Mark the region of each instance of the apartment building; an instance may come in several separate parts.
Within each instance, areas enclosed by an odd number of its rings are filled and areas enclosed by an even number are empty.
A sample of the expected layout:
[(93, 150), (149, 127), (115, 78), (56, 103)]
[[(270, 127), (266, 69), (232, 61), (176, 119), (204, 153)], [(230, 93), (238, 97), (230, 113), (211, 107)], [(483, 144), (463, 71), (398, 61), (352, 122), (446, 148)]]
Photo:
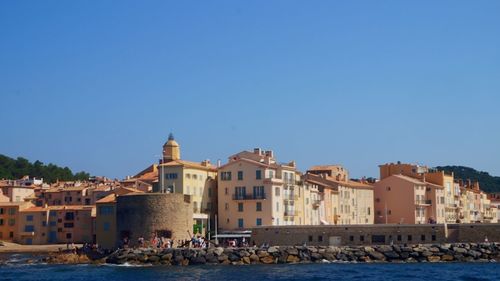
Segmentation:
[(308, 170), (305, 177), (305, 182), (317, 186), (319, 191), (313, 208), (319, 209), (319, 220), (321, 224), (340, 224), (344, 225), (367, 224), (374, 224), (374, 199), (373, 186), (365, 182), (361, 182), (350, 180), (348, 170), (339, 165), (324, 165), (322, 166), (315, 166)]
[[(409, 178), (425, 183), (430, 192), (436, 192), (436, 196), (432, 196), (436, 203), (429, 206), (433, 210), (432, 217), (427, 216), (430, 222), (447, 223), (490, 222), (498, 221), (489, 201), (486, 194), (480, 190), (478, 183), (473, 184), (469, 181), (468, 183), (464, 183), (460, 180), (456, 180), (453, 173), (447, 173), (443, 171), (438, 171), (434, 169), (430, 169), (426, 166), (411, 164), (406, 164), (398, 162), (380, 165), (379, 199), (383, 201), (383, 195), (382, 193), (384, 180), (395, 175), (405, 176), (407, 181), (411, 181)], [(443, 210), (440, 206), (443, 201), (444, 205), (444, 221), (441, 220)], [(395, 197), (387, 200), (397, 200), (397, 197)], [(393, 201), (392, 206), (399, 201)], [(378, 212), (383, 207), (379, 205)], [(440, 195), (441, 193), (445, 196)]]
[(191, 195), (193, 206), (193, 214), (194, 232), (205, 233), (208, 229), (208, 225), (215, 225), (215, 216), (217, 209), (217, 168), (207, 160), (200, 162), (194, 162), (181, 160), (181, 154), (179, 144), (175, 140), (171, 133), (168, 140), (163, 147), (163, 157), (158, 167), (158, 185), (153, 190), (154, 192), (167, 193), (175, 193)]
[(18, 227), (19, 235), (17, 242), (24, 244), (46, 244), (65, 243), (69, 242), (74, 243), (93, 243), (93, 219), (92, 217), (95, 212), (95, 207), (91, 206), (72, 205), (66, 206), (48, 206), (40, 207), (34, 206), (19, 211), (19, 219)]
[(33, 206), (30, 202), (0, 202), (0, 241), (17, 241), (19, 237), (19, 213), (20, 211)]
[(305, 224), (303, 213), (309, 203), (303, 200), (304, 193), (300, 175), (296, 169), (295, 161), (285, 164), (278, 164), (272, 151), (267, 151), (257, 148), (252, 151), (243, 151), (229, 157), (228, 163), (218, 168), (218, 227), (223, 230), (247, 229), (262, 225), (292, 225)]
[(430, 183), (421, 181), (412, 177), (401, 175), (391, 175), (379, 181), (374, 184), (375, 202), (375, 222), (379, 224), (382, 223), (416, 224), (435, 223), (443, 223), (445, 220), (445, 206), (444, 187)]

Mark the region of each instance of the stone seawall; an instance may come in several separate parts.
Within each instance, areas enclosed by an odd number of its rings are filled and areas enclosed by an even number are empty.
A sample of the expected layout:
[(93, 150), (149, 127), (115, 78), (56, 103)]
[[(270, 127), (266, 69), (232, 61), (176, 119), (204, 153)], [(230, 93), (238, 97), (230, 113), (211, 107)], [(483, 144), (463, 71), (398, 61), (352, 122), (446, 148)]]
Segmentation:
[(453, 262), (485, 262), (500, 261), (500, 243), (458, 243), (457, 244), (413, 245), (405, 246), (397, 245), (363, 246), (347, 247), (319, 246), (270, 247), (265, 249), (257, 248), (221, 248), (199, 249), (166, 249), (162, 250), (154, 249), (127, 249), (119, 250), (107, 257), (104, 262), (114, 264), (126, 264), (179, 265), (222, 264), (227, 265), (262, 264), (308, 263), (329, 262)]

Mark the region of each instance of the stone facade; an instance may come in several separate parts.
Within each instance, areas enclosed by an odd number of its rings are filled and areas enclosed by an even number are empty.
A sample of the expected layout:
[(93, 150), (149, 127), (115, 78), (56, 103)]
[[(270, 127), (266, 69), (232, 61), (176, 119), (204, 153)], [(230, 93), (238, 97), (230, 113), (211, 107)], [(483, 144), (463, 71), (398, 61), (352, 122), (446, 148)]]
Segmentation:
[(146, 241), (150, 241), (155, 234), (171, 239), (175, 241), (189, 239), (192, 232), (192, 225), (193, 209), (190, 196), (181, 194), (144, 193), (142, 194), (129, 194), (117, 197), (116, 209), (117, 221), (117, 243), (120, 243), (124, 237), (128, 238), (131, 245), (136, 245), (139, 237), (143, 237)]
[(500, 241), (500, 224), (460, 224), (448, 225), (446, 230), (444, 225), (385, 225), (333, 226), (294, 226), (272, 227), (257, 227), (252, 230), (252, 243), (259, 245), (266, 244), (284, 246), (310, 245), (319, 246), (360, 245), (395, 244), (434, 243), (453, 243), (472, 242), (495, 241)]

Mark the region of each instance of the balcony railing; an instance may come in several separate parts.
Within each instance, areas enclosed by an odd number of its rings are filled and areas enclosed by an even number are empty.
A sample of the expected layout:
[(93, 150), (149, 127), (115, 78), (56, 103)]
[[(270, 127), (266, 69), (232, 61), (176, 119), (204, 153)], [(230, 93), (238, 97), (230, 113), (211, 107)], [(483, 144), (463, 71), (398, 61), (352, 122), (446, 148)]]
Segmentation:
[(266, 199), (266, 194), (264, 193), (262, 194), (233, 194), (233, 200), (262, 200)]
[(313, 200), (312, 203), (313, 208), (318, 208), (321, 204), (321, 200)]
[(420, 205), (430, 205), (432, 204), (432, 200), (417, 200), (416, 199), (415, 204)]
[(284, 215), (285, 216), (297, 216), (301, 213), (297, 210), (285, 210)]
[(298, 195), (293, 193), (284, 193), (283, 196), (284, 200), (298, 200)]

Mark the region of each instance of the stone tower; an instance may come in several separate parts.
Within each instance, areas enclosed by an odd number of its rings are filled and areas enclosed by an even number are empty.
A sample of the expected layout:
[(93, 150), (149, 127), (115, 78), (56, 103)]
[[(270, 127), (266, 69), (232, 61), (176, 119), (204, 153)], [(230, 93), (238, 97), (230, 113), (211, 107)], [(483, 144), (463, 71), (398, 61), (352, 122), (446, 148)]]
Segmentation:
[(178, 143), (176, 142), (172, 133), (170, 133), (168, 139), (168, 140), (163, 146), (163, 163), (181, 159), (180, 158), (180, 147)]

